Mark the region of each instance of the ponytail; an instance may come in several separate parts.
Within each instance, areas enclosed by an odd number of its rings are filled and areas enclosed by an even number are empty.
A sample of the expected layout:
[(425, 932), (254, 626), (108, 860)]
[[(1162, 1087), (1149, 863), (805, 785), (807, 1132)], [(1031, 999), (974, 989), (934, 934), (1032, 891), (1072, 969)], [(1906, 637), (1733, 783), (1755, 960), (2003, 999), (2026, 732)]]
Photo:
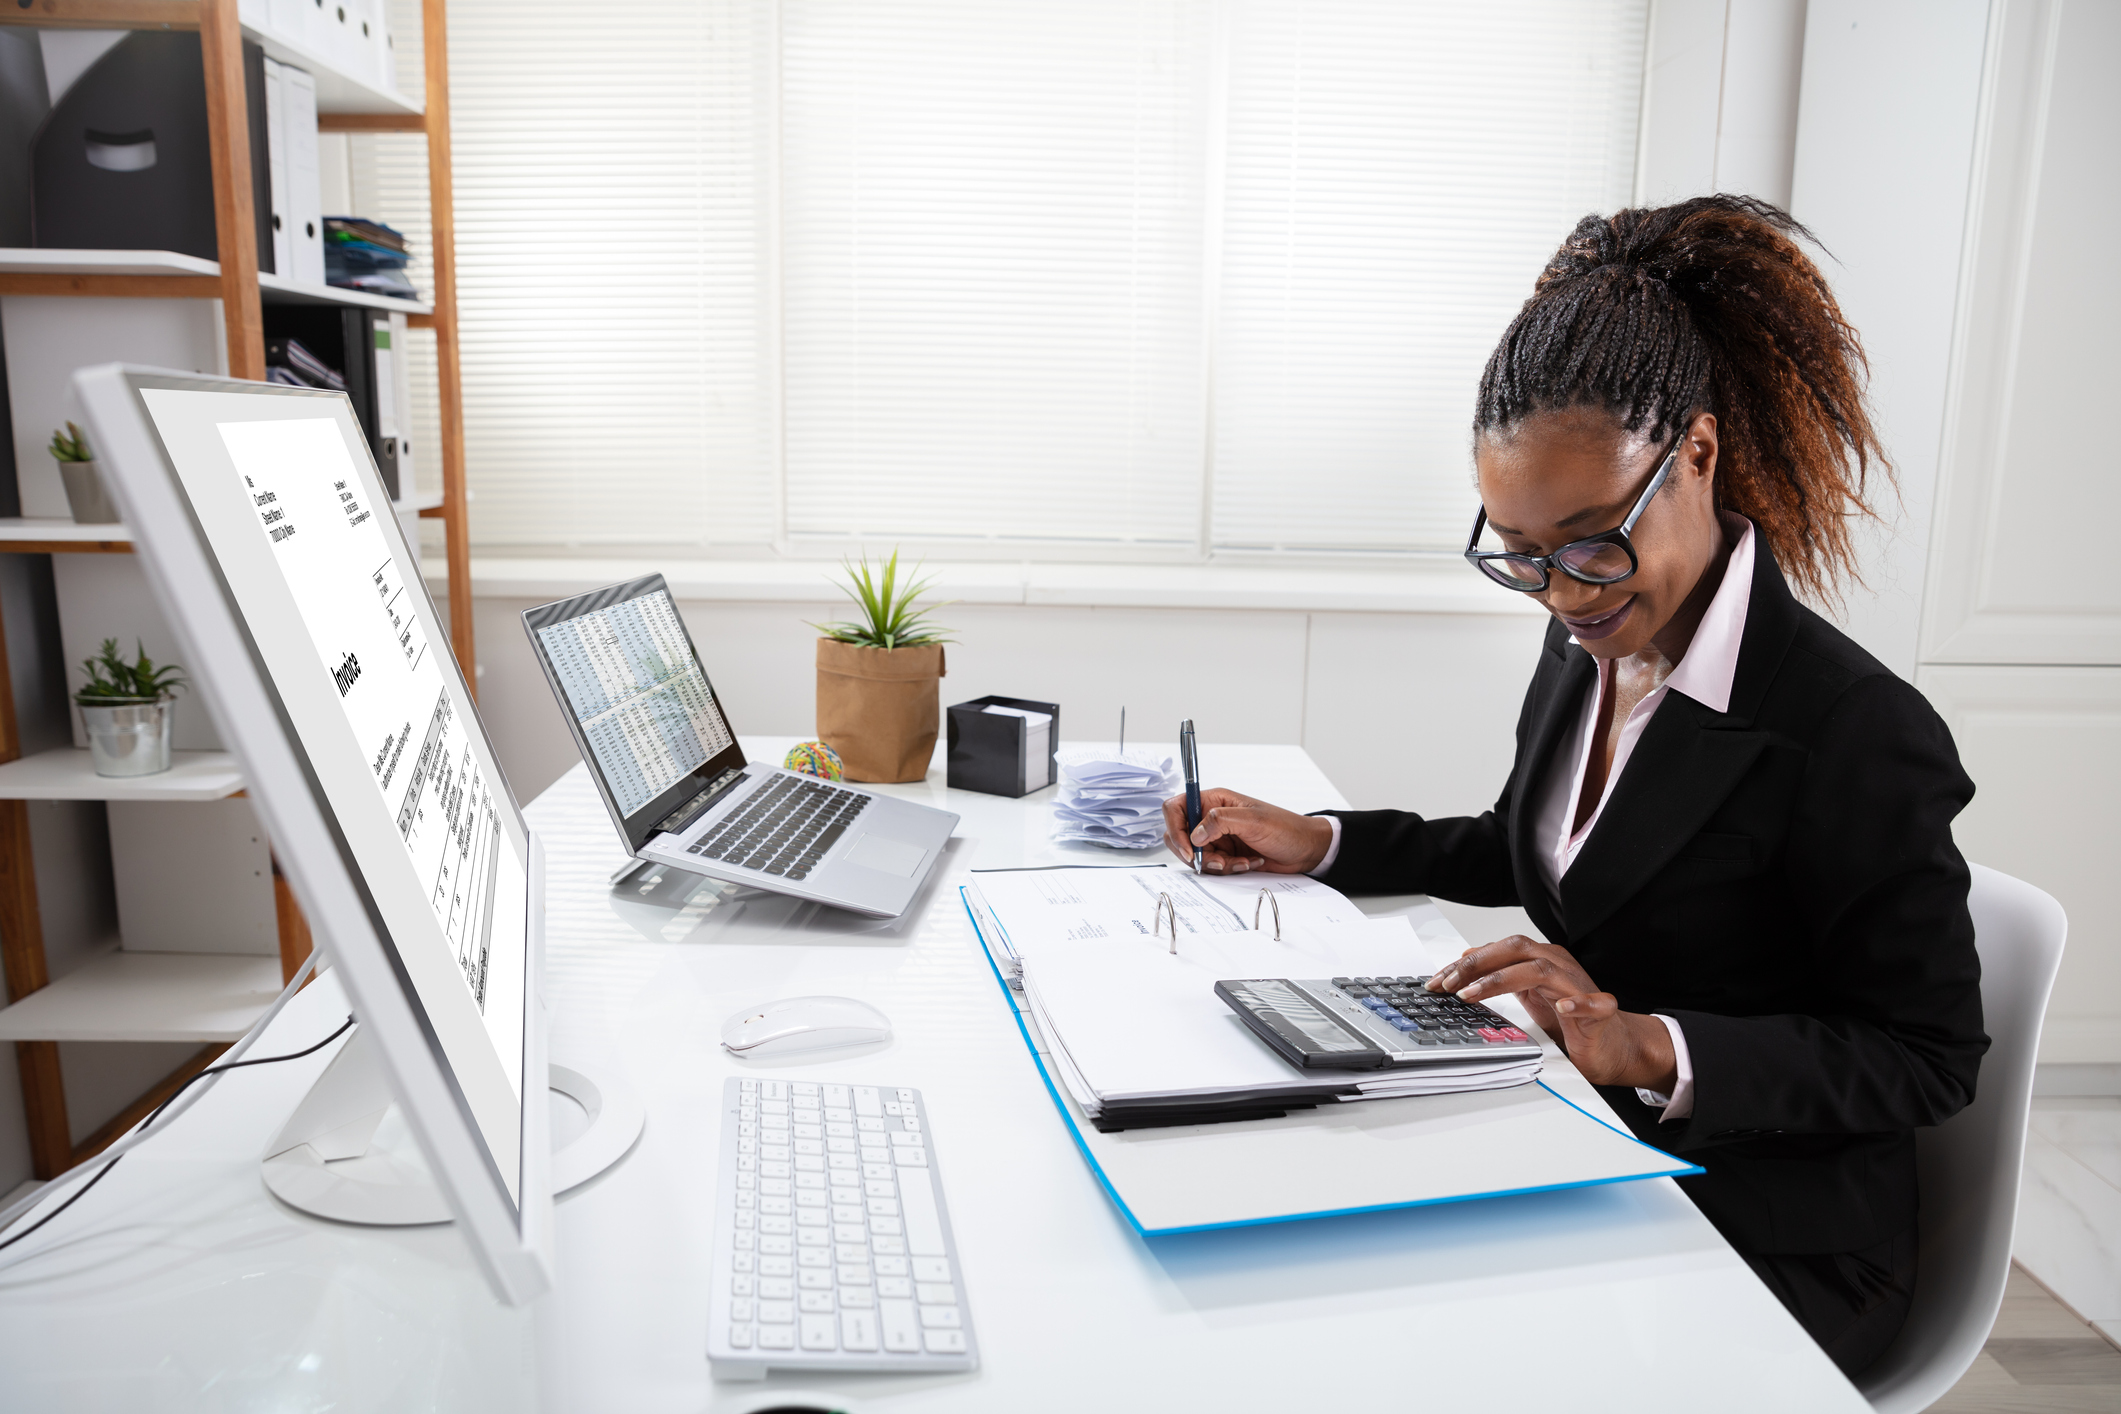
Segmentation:
[(1483, 371), (1474, 421), (1475, 434), (1508, 434), (1533, 412), (1598, 407), (1647, 441), (1667, 442), (1704, 411), (1720, 422), (1717, 504), (1756, 522), (1780, 566), (1814, 599), (1831, 600), (1843, 580), (1857, 580), (1849, 520), (1874, 514), (1863, 495), (1872, 461), (1892, 475), (1863, 400), (1868, 367), (1856, 332), (1844, 319), (1824, 277), (1795, 242), (1812, 234), (1779, 208), (1752, 198), (1720, 195), (1582, 220), (1551, 259)]

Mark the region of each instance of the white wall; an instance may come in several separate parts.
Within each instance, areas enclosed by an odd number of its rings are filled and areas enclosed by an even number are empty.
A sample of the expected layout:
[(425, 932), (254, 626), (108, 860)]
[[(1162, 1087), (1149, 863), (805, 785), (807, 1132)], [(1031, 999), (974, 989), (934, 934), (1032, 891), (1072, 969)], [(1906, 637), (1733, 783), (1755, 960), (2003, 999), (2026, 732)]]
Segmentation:
[[(1541, 642), (1542, 618), (1528, 613), (1394, 613), (960, 604), (941, 613), (959, 641), (947, 647), (943, 705), (992, 693), (1058, 702), (1064, 739), (1111, 740), (1124, 704), (1132, 740), (1173, 741), (1180, 718), (1193, 717), (1204, 742), (1301, 742), (1354, 807), (1403, 807), (1435, 815), (1479, 812), (1491, 806), (1510, 768), (1516, 717)], [(814, 633), (806, 623), (841, 616), (829, 601), (735, 602), (689, 599), (679, 604), (739, 735), (810, 735), (814, 728)], [(480, 709), (517, 796), (528, 801), (579, 758), (521, 627), (519, 614), (539, 600), (480, 596), (476, 603)], [(1460, 927), (1495, 935), (1531, 928), (1518, 910), (1464, 910)]]

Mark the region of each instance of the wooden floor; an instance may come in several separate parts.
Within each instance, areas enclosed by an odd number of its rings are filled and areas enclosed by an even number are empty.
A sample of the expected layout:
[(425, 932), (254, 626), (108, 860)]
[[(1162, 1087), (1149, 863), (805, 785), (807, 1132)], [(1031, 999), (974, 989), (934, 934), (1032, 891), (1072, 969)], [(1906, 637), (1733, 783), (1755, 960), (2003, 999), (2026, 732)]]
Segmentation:
[(2116, 1414), (2121, 1408), (2121, 1351), (2014, 1265), (1999, 1318), (1983, 1351), (1957, 1386), (1932, 1408), (1931, 1414)]

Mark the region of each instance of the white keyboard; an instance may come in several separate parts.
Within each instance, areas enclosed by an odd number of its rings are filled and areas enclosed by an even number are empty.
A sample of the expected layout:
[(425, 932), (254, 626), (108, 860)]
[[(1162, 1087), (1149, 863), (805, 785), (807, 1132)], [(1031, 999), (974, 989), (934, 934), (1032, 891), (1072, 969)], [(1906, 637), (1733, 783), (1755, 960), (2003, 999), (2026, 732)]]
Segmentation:
[(914, 1089), (735, 1078), (726, 1081), (717, 1191), (708, 1354), (716, 1379), (761, 1379), (769, 1368), (811, 1371), (966, 1371), (977, 1367), (977, 1351), (924, 1108)]

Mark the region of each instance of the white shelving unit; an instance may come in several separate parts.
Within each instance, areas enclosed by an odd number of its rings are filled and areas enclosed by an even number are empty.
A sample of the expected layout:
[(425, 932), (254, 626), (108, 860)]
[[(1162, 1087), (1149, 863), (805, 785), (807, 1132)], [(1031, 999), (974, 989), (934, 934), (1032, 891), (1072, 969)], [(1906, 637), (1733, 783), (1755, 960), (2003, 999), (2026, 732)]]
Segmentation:
[[(55, 249), (0, 247), (0, 274), (167, 277), (189, 277), (201, 279), (200, 298), (218, 297), (219, 262), (171, 251)], [(412, 315), (432, 315), (432, 304), (293, 280), (270, 272), (259, 272), (260, 295), (265, 303), (296, 303), (356, 306)]]
[(232, 754), (219, 751), (175, 751), (170, 771), (135, 777), (105, 777), (94, 772), (90, 751), (63, 746), (0, 765), (0, 799), (29, 800), (91, 800), (137, 802), (207, 802), (225, 799), (245, 790), (244, 779)]
[(229, 1043), (239, 1038), (283, 988), (278, 957), (119, 951), (107, 953), (0, 1011), (0, 1041), (103, 1041)]
[[(41, 454), (41, 431), (65, 418), (69, 369), (115, 359), (260, 379), (266, 376), (263, 306), (311, 305), (386, 311), (434, 333), (442, 423), (440, 453), (443, 493), (408, 496), (393, 508), (406, 523), (423, 513), (442, 519), (447, 556), (464, 588), (450, 600), (452, 650), (468, 665), (472, 643), (450, 173), (446, 19), (442, 0), (421, 0), (418, 37), (425, 79), (418, 96), (389, 86), (389, 48), (362, 35), (382, 7), (311, 8), (259, 0), (212, 6), (177, 0), (29, 0), (0, 7), (0, 24), (95, 29), (199, 29), (216, 185), (239, 218), (218, 226), (217, 260), (165, 251), (0, 248), (0, 296), (8, 297), (9, 380), (18, 459)], [(53, 1176), (98, 1151), (243, 1031), (310, 947), (307, 928), (246, 800), (236, 763), (222, 750), (181, 751), (171, 772), (148, 778), (98, 778), (78, 745), (21, 759), (13, 717), (0, 715), (0, 950), (14, 1004), (0, 1011), (0, 1040), (15, 1040), (32, 1158), (40, 1176)], [(400, 300), (260, 273), (248, 205), (257, 153), (248, 151), (241, 41), (312, 75), (321, 133), (423, 133), (434, 216), (430, 300)], [(81, 525), (55, 515), (57, 484), (48, 462), (36, 464), (34, 517), (0, 520), (0, 553), (50, 555), (64, 650), (71, 666), (101, 636), (138, 637), (158, 659), (175, 653), (123, 524)], [(33, 814), (81, 808), (29, 802), (107, 801), (122, 947), (50, 979), (30, 839)], [(71, 1130), (56, 1042), (198, 1041), (205, 1048), (90, 1135)], [(176, 722), (184, 746), (217, 747), (204, 713), (186, 708)], [(0, 651), (0, 693), (14, 689)]]

